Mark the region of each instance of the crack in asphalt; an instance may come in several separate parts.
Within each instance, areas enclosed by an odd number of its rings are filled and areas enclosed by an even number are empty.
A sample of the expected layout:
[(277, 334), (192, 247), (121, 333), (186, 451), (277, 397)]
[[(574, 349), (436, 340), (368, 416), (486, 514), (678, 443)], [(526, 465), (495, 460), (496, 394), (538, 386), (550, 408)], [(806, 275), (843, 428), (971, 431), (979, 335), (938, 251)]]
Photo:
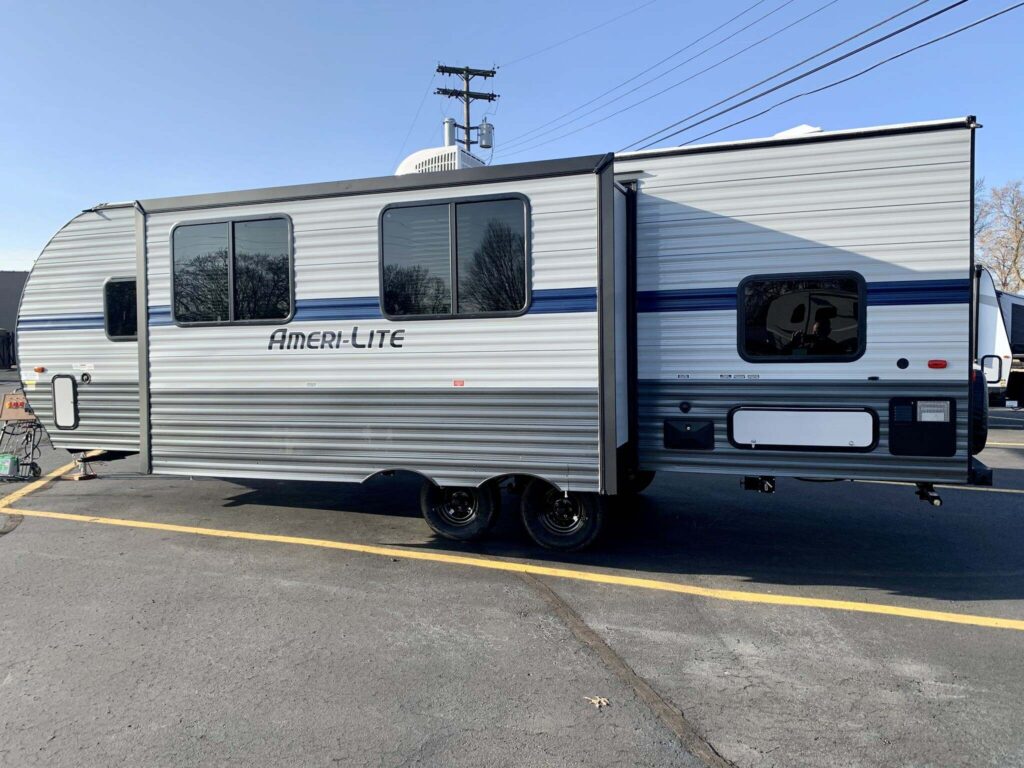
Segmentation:
[(578, 613), (547, 584), (532, 574), (520, 572), (519, 577), (540, 594), (580, 643), (592, 651), (619, 680), (629, 687), (640, 700), (644, 702), (665, 727), (677, 738), (688, 752), (710, 768), (735, 768), (735, 764), (724, 758), (697, 730), (685, 717), (682, 712), (660, 694), (631, 668)]

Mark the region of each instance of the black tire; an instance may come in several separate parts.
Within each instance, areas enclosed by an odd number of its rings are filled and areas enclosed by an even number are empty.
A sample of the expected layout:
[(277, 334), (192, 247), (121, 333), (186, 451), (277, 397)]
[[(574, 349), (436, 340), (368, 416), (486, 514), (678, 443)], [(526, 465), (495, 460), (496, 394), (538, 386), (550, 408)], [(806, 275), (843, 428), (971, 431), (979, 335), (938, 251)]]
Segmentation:
[(980, 371), (975, 371), (972, 380), (970, 427), (970, 443), (971, 455), (977, 455), (983, 451), (987, 443), (989, 408), (987, 385), (985, 378)]
[(625, 483), (624, 493), (632, 495), (637, 495), (643, 493), (651, 484), (654, 480), (656, 475), (655, 471), (641, 470), (636, 470), (626, 478)]
[(485, 535), (496, 521), (500, 507), (500, 498), (493, 483), (487, 483), (479, 487), (440, 487), (429, 481), (425, 481), (421, 490), (421, 511), (427, 523), (433, 531), (445, 538), (461, 541), (475, 540)]
[(521, 513), (524, 526), (531, 537), (537, 544), (547, 549), (565, 552), (577, 551), (587, 548), (595, 542), (603, 529), (606, 513), (606, 500), (597, 494), (572, 492), (566, 494), (548, 483), (540, 480), (532, 480), (522, 496)]

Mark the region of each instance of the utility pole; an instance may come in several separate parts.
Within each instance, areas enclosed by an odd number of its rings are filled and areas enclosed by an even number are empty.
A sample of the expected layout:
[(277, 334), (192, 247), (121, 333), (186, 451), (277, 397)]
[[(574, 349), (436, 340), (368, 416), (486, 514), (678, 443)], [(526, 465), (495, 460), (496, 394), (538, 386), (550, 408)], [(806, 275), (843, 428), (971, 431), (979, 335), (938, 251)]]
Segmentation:
[(499, 98), (498, 94), (478, 92), (470, 90), (471, 80), (475, 77), (481, 77), (487, 79), (495, 76), (496, 70), (475, 69), (468, 67), (454, 67), (443, 65), (438, 65), (437, 70), (439, 74), (460, 76), (463, 81), (462, 89), (437, 88), (435, 94), (462, 100), (464, 104), (464, 123), (455, 126), (464, 130), (464, 138), (463, 142), (466, 152), (470, 152), (472, 144), (479, 143), (471, 139), (471, 132), (480, 128), (471, 124), (471, 116), (470, 106), (472, 101), (477, 100), (492, 102)]

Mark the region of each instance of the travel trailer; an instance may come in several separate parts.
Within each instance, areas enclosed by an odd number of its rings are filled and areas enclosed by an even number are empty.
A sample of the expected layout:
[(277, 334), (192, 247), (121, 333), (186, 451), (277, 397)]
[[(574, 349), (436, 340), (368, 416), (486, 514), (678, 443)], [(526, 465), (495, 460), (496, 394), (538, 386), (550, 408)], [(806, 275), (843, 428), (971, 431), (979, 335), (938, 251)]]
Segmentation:
[(978, 293), (975, 300), (976, 306), (975, 340), (980, 370), (985, 378), (988, 388), (989, 404), (995, 406), (1005, 406), (1007, 399), (1007, 388), (1013, 360), (1010, 341), (999, 298), (999, 294), (990, 273), (982, 267), (977, 267), (975, 288)]
[(976, 298), (972, 240), (974, 118), (487, 167), (420, 156), (397, 176), (97, 205), (73, 217), (41, 252), (25, 288), (18, 319), (18, 354), (27, 398), (59, 448), (137, 453), (143, 473), (355, 482), (402, 469), (423, 476), (422, 512), (440, 535), (466, 540), (484, 535), (500, 507), (499, 484), (519, 492), (525, 528), (540, 545), (575, 550), (593, 542), (614, 499), (639, 491), (659, 472), (732, 474), (751, 490), (774, 491), (776, 478), (912, 481), (921, 499), (939, 505), (934, 483), (991, 484), (991, 473), (975, 458), (987, 435), (985, 381), (974, 374)]

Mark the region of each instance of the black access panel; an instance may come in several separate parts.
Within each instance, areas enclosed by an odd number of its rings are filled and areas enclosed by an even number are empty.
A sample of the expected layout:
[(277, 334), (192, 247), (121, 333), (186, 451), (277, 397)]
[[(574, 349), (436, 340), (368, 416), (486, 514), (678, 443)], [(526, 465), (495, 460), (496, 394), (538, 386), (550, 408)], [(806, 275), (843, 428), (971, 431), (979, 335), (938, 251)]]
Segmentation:
[[(892, 455), (913, 456), (950, 457), (956, 454), (956, 401), (951, 399), (925, 398), (892, 398), (889, 405), (889, 451)], [(944, 406), (948, 411), (948, 420), (931, 420), (939, 406)], [(922, 414), (919, 403), (930, 413)]]

